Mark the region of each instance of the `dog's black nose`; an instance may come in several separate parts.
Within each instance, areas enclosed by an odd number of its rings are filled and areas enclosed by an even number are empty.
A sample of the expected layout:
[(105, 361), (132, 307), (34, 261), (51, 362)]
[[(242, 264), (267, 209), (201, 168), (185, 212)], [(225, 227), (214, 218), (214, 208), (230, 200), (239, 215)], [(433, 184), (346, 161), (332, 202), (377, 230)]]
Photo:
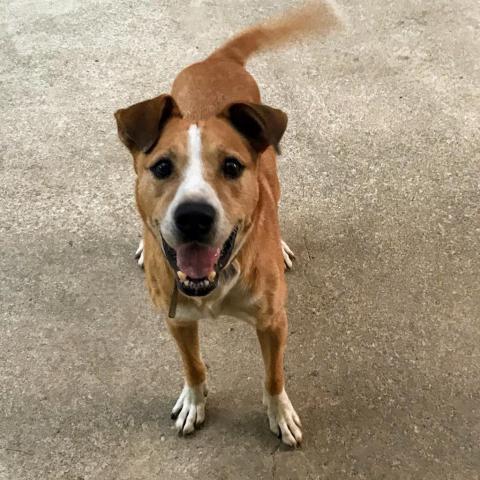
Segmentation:
[(207, 203), (193, 202), (186, 202), (179, 205), (176, 209), (174, 216), (175, 223), (177, 228), (182, 235), (184, 241), (202, 241), (206, 240), (213, 227), (216, 215), (215, 209)]

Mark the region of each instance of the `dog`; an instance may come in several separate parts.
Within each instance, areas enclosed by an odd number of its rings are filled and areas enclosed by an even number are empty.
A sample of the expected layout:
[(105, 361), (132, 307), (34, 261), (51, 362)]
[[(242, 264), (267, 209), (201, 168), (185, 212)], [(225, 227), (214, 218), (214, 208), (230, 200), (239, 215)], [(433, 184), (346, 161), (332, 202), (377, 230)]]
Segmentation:
[(204, 422), (207, 391), (205, 365), (199, 351), (198, 320), (226, 315), (244, 320), (255, 327), (262, 353), (265, 369), (263, 402), (266, 407), (270, 429), (288, 446), (297, 446), (302, 442), (301, 422), (285, 390), (283, 362), (287, 331), (285, 267), (290, 268), (293, 254), (281, 237), (277, 212), (280, 192), (276, 161), (280, 141), (287, 127), (287, 115), (279, 109), (262, 104), (257, 83), (245, 68), (246, 61), (255, 53), (273, 48), (313, 33), (326, 34), (340, 26), (339, 14), (330, 3), (320, 1), (246, 30), (227, 42), (204, 60), (182, 70), (175, 79), (170, 92), (117, 111), (115, 115), (119, 138), (132, 154), (136, 178), (135, 194), (137, 207), (143, 223), (143, 240), (137, 252), (144, 267), (147, 287), (154, 304), (168, 314), (166, 322), (181, 355), (184, 371), (184, 387), (172, 411), (178, 433), (189, 434)]

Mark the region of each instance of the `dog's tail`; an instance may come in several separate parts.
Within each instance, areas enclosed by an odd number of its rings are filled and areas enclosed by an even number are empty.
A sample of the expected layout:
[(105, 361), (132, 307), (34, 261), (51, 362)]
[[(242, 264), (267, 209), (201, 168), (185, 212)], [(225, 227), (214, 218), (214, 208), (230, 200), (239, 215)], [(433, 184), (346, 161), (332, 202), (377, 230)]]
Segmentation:
[(341, 27), (343, 22), (336, 8), (327, 0), (317, 0), (297, 9), (289, 12), (279, 17), (254, 26), (242, 32), (227, 42), (213, 53), (209, 58), (226, 58), (244, 65), (250, 56), (258, 52), (278, 47), (288, 42), (298, 40), (310, 35), (325, 35)]

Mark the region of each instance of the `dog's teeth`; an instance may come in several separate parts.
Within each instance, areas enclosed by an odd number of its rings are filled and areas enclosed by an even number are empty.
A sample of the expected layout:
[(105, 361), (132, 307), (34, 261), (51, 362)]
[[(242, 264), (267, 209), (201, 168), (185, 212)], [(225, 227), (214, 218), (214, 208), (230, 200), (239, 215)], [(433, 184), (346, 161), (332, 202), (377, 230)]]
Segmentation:
[(208, 287), (209, 283), (209, 282), (208, 280), (204, 280), (203, 282), (203, 286), (206, 287)]
[(215, 271), (211, 271), (208, 276), (208, 281), (213, 282), (215, 280), (216, 276), (217, 275)]
[(178, 272), (177, 270), (177, 275), (180, 281), (183, 282), (186, 280), (187, 276), (185, 273), (179, 270)]
[(192, 283), (188, 280), (184, 280), (186, 281), (183, 281), (183, 283), (186, 287), (190, 287), (190, 283)]

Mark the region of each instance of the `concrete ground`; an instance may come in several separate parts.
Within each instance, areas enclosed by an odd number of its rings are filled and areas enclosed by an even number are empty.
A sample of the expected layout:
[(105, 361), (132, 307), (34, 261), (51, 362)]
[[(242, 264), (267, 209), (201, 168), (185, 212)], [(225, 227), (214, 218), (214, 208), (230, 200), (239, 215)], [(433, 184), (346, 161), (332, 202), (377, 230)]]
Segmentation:
[(480, 186), (480, 26), (479, 0), (341, 0), (351, 25), (345, 34), (255, 58), (249, 66), (263, 88), (264, 102), (285, 109), (290, 118), (279, 168), (283, 184), (282, 223), (284, 236), (297, 255), (295, 269), (289, 276), (290, 335), (286, 369), (290, 396), (303, 421), (305, 441), (301, 450), (289, 451), (269, 432), (261, 401), (262, 367), (253, 329), (230, 318), (202, 325), (203, 350), (211, 371), (207, 425), (188, 439), (176, 436), (168, 413), (182, 386), (177, 353), (160, 316), (150, 306), (142, 276), (132, 257), (140, 230), (133, 199), (133, 170), (127, 153), (116, 137), (113, 110), (167, 91), (176, 73), (185, 65), (204, 57), (234, 31), (295, 4), (293, 0), (242, 1), (6, 0), (1, 3), (0, 222), (1, 279), (0, 390), (0, 479), (128, 480), (147, 479), (480, 479)]

